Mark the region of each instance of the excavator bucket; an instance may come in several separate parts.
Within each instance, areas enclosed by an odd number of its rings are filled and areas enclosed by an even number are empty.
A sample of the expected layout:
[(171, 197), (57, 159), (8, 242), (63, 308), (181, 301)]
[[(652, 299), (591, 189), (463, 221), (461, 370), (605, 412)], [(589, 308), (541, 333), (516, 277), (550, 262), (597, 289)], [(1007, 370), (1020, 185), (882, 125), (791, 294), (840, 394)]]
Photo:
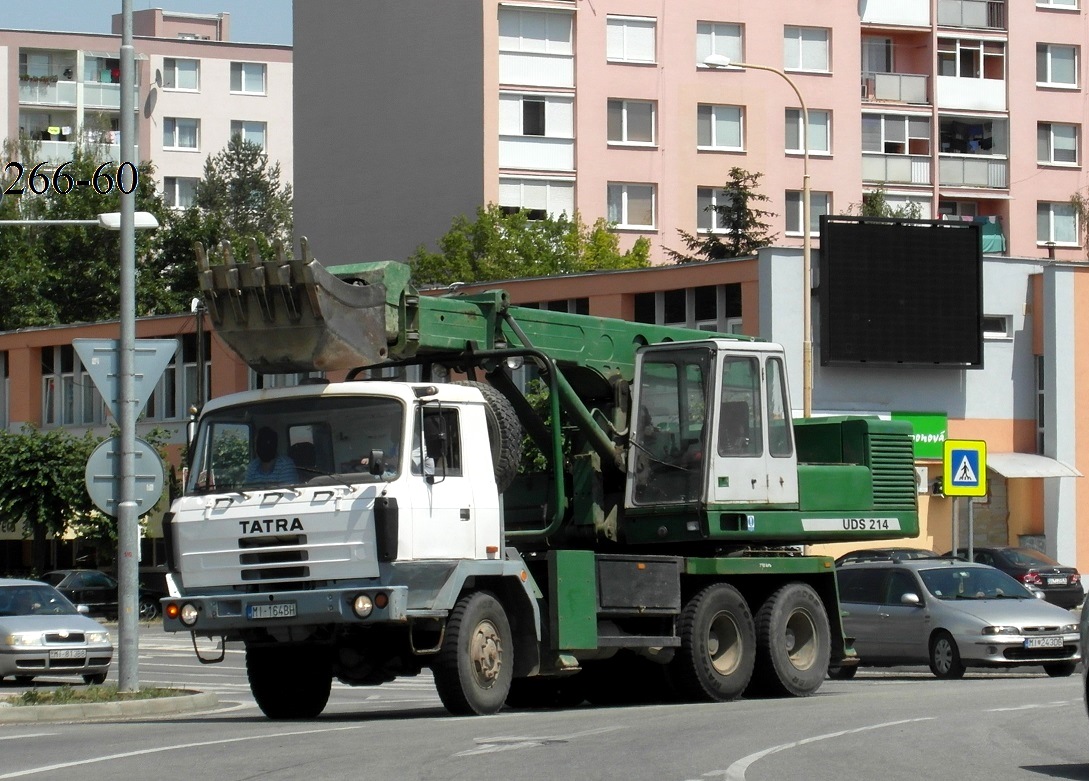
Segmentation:
[[(229, 242), (223, 242), (215, 252), (207, 253), (199, 243), (196, 247), (200, 288), (217, 333), (258, 373), (343, 370), (380, 363), (388, 358), (390, 346), (405, 339), (400, 317), (407, 298), (416, 298), (408, 289), (408, 271), (388, 268), (405, 264), (367, 264), (373, 272), (344, 280), (331, 273), (311, 256), (307, 241), (303, 238), (301, 259), (288, 259), (278, 243), (274, 260), (263, 261), (251, 240), (247, 261), (236, 262)], [(393, 280), (394, 290), (386, 284)]]

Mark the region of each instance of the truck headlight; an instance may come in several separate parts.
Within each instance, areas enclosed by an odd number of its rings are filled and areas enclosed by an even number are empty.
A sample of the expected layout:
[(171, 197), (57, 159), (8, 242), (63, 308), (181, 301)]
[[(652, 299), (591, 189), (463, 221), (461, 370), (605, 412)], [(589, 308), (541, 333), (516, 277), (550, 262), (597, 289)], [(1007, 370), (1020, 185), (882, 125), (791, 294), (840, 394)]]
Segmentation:
[(197, 607), (191, 603), (186, 603), (182, 605), (179, 615), (180, 620), (185, 626), (192, 627), (196, 622), (198, 617), (199, 611)]
[(358, 617), (365, 618), (371, 614), (374, 608), (374, 603), (368, 595), (362, 594), (355, 597), (353, 604), (353, 610)]

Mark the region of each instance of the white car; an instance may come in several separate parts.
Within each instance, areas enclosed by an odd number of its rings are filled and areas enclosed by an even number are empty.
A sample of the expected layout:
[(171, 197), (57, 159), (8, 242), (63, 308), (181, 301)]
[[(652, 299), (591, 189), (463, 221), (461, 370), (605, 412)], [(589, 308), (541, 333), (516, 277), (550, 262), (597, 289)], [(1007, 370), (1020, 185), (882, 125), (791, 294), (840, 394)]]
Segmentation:
[(85, 614), (87, 608), (82, 605), (82, 612), (51, 586), (37, 581), (10, 579), (0, 579), (0, 680), (11, 675), (19, 682), (28, 682), (38, 676), (81, 675), (86, 684), (100, 684), (106, 680), (114, 651), (108, 630)]

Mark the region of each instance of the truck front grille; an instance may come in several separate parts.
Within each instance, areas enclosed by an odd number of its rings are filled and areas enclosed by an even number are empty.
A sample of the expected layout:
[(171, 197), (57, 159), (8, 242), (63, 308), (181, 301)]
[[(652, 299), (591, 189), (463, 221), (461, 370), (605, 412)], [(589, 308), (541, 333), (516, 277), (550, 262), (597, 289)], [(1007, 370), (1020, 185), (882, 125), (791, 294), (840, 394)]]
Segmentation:
[(301, 563), (308, 561), (309, 555), (305, 547), (308, 542), (305, 534), (238, 538), (239, 550), (239, 563), (242, 569), (240, 578), (245, 581), (275, 581), (287, 579), (300, 579), (309, 577), (310, 571), (308, 566), (297, 566)]

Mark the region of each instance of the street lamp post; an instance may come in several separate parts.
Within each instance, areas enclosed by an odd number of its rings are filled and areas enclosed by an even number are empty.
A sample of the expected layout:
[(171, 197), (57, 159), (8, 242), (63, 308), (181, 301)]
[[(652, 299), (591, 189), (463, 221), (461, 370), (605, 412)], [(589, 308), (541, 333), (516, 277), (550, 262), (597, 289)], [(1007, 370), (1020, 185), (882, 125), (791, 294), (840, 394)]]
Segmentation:
[(783, 78), (795, 93), (801, 106), (802, 118), (802, 130), (801, 135), (803, 155), (802, 223), (803, 243), (803, 334), (803, 417), (808, 418), (812, 416), (812, 392), (813, 380), (812, 347), (811, 284), (811, 238), (810, 234), (811, 200), (809, 165), (809, 145), (808, 138), (809, 124), (808, 109), (800, 91), (794, 81), (783, 71), (773, 67), (757, 64), (732, 61), (723, 55), (713, 54), (704, 59), (704, 65), (715, 68), (726, 68), (730, 67), (768, 71), (776, 74)]

